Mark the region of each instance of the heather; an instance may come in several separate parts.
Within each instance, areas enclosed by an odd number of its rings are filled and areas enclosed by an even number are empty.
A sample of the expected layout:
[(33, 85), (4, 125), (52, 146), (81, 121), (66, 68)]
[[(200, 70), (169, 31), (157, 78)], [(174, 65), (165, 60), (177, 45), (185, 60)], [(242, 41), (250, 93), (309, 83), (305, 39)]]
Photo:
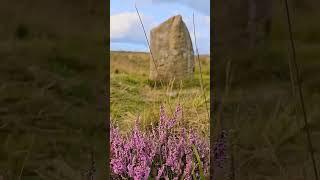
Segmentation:
[[(212, 81), (213, 92), (220, 92), (223, 102), (219, 101), (217, 97), (211, 97), (212, 107), (215, 112), (221, 111), (221, 118), (232, 130), (233, 140), (233, 169), (227, 167), (226, 174), (234, 174), (234, 179), (245, 180), (255, 179), (278, 180), (314, 179), (314, 175), (306, 141), (305, 133), (300, 108), (296, 109), (295, 100), (292, 96), (289, 67), (288, 62), (289, 57), (288, 50), (287, 30), (287, 26), (284, 20), (283, 4), (279, 4), (275, 15), (270, 46), (262, 49), (260, 53), (250, 59), (244, 59), (240, 61), (223, 56), (221, 61), (213, 60), (212, 76), (210, 78), (210, 61), (202, 61), (205, 88), (209, 98), (209, 80), (219, 76), (219, 81)], [(174, 106), (177, 102), (183, 104), (184, 114), (183, 125), (193, 127), (199, 134), (203, 131), (208, 135), (209, 122), (206, 117), (206, 112), (199, 83), (199, 74), (197, 65), (195, 72), (195, 81), (178, 83), (178, 87), (167, 86), (164, 88), (151, 86), (147, 80), (149, 66), (150, 54), (133, 52), (110, 52), (111, 56), (111, 120), (119, 126), (120, 131), (129, 132), (138, 114), (141, 116), (140, 123), (143, 128), (149, 128), (149, 124), (158, 121), (160, 103), (165, 102), (165, 109), (171, 114), (169, 102)], [(314, 20), (320, 16), (317, 10), (317, 15), (305, 14), (295, 14), (295, 36), (297, 40), (297, 48), (303, 83), (303, 89), (315, 152), (318, 157), (317, 164), (319, 165), (319, 157), (320, 141), (318, 141), (320, 124), (319, 117), (320, 98), (319, 85), (319, 54), (320, 46), (311, 42), (318, 38), (308, 38), (319, 35), (310, 32), (314, 30)], [(308, 17), (312, 21), (305, 21), (304, 17)], [(228, 85), (223, 82), (230, 81)]]
[(182, 118), (182, 110), (181, 105), (177, 107), (172, 117), (168, 116), (162, 105), (160, 111), (160, 116), (158, 124), (152, 127), (151, 129), (143, 131), (141, 128), (139, 118), (136, 120), (135, 125), (130, 133), (125, 134), (121, 134), (118, 127), (111, 125), (111, 130), (110, 134), (111, 142), (111, 161), (110, 161), (113, 179), (132, 179), (137, 180), (153, 178), (154, 179), (193, 179), (191, 178), (202, 179), (209, 176), (209, 143), (208, 138), (203, 137), (198, 134), (191, 128), (186, 128), (178, 125)]

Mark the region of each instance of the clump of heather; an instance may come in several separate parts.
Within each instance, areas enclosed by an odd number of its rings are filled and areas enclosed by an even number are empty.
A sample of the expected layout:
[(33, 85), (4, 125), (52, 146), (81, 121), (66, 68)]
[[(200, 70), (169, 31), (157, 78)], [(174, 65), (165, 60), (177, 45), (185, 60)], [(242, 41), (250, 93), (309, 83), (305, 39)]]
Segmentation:
[(219, 135), (217, 140), (214, 146), (213, 153), (214, 153), (214, 157), (213, 162), (214, 160), (214, 165), (220, 168), (222, 168), (225, 161), (227, 159), (226, 148), (227, 140), (226, 142), (227, 137), (227, 133), (224, 129)]
[[(112, 125), (111, 126), (110, 138), (111, 142), (111, 161), (112, 179), (123, 179), (146, 180), (150, 178), (159, 180), (160, 179), (170, 179), (177, 180), (183, 179), (190, 180), (195, 178), (200, 179), (200, 175), (202, 174), (207, 177), (209, 173), (209, 140), (198, 135), (194, 130), (176, 126), (178, 120), (182, 119), (182, 110), (180, 106), (177, 107), (173, 117), (170, 117), (166, 114), (163, 106), (160, 107), (160, 119), (158, 125), (150, 130), (151, 131), (143, 132), (139, 127), (139, 119), (137, 120), (133, 129), (129, 134), (121, 135), (118, 128)], [(199, 155), (197, 160), (197, 158), (195, 154)]]

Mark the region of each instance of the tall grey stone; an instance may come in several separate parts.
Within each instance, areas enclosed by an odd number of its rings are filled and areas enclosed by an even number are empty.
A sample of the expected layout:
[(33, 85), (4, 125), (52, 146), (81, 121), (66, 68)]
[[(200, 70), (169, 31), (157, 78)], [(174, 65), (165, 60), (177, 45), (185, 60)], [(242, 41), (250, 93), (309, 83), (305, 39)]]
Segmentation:
[(149, 78), (152, 80), (157, 80), (168, 81), (173, 79), (178, 80), (182, 80), (194, 77), (193, 76), (194, 70), (194, 53), (191, 38), (187, 27), (183, 21), (181, 15), (177, 15), (170, 18), (158, 26), (152, 29), (150, 33), (151, 41), (151, 51), (154, 58), (150, 57), (150, 73)]

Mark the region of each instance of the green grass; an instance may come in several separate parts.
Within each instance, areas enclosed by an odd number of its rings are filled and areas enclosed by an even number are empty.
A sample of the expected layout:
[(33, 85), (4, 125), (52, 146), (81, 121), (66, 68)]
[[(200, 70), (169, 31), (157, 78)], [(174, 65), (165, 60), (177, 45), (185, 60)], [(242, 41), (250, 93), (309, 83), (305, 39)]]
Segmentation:
[[(85, 10), (81, 10), (79, 1), (74, 9), (64, 5), (59, 1), (52, 1), (50, 5), (27, 2), (18, 7), (19, 11), (11, 11), (5, 4), (0, 7), (3, 13), (15, 17), (13, 22), (8, 18), (1, 18), (7, 25), (1, 31), (0, 100), (0, 175), (7, 174), (13, 179), (17, 179), (22, 169), (22, 179), (73, 179), (79, 175), (81, 171), (88, 168), (90, 147), (94, 146), (97, 163), (98, 177), (103, 179), (105, 171), (106, 142), (103, 119), (105, 119), (104, 100), (105, 68), (102, 33), (104, 24), (101, 16), (74, 18), (70, 14), (84, 14)], [(244, 180), (257, 179), (283, 180), (314, 179), (310, 160), (306, 150), (304, 133), (301, 129), (302, 123), (300, 114), (295, 118), (294, 103), (291, 95), (288, 62), (288, 37), (282, 4), (278, 4), (274, 17), (271, 44), (270, 48), (261, 50), (254, 60), (233, 66), (230, 93), (226, 98), (223, 113), (224, 120), (232, 125), (234, 134), (236, 179)], [(185, 109), (186, 124), (208, 133), (209, 125), (206, 118), (206, 112), (199, 84), (199, 73), (197, 67), (194, 81), (179, 83), (171, 89), (170, 86), (154, 88), (148, 78), (149, 55), (141, 53), (111, 53), (111, 117), (125, 130), (129, 130), (135, 118), (140, 114), (146, 126), (158, 119), (160, 102), (165, 102), (168, 111), (170, 102), (173, 107), (178, 103), (182, 103)], [(317, 11), (295, 12), (294, 21), (294, 31), (297, 44), (297, 55), (303, 78), (303, 87), (318, 164), (320, 147), (318, 142), (320, 127), (319, 119), (320, 97), (319, 79), (320, 57), (319, 52), (320, 26), (317, 20), (320, 16)], [(203, 71), (207, 98), (209, 98), (209, 61), (203, 61)], [(220, 77), (224, 76), (225, 67), (218, 67)], [(7, 1), (8, 7), (15, 7), (11, 1)], [(98, 18), (102, 24), (94, 25)], [(58, 14), (51, 9), (61, 9)], [(218, 87), (223, 90), (223, 86)]]
[[(21, 179), (29, 180), (52, 179), (80, 179), (81, 173), (88, 169), (90, 162), (89, 154), (93, 147), (97, 170), (96, 175), (97, 179), (105, 179), (106, 171), (106, 139), (105, 124), (107, 107), (105, 102), (106, 66), (108, 62), (106, 58), (104, 34), (105, 28), (104, 18), (105, 12), (104, 3), (96, 2), (92, 5), (96, 14), (88, 14), (87, 2), (67, 2), (58, 0), (50, 2), (21, 2), (7, 1), (3, 2), (0, 8), (2, 15), (0, 19), (4, 24), (0, 34), (0, 126), (0, 179), (17, 179), (22, 169)], [(12, 22), (8, 17), (15, 17)], [(58, 13), (52, 9), (60, 9)]]
[(81, 173), (88, 169), (90, 162), (89, 155), (92, 147), (94, 149), (96, 160), (98, 177), (103, 177), (105, 173), (105, 161), (106, 151), (104, 146), (106, 142), (104, 128), (105, 110), (100, 110), (104, 105), (103, 99), (105, 95), (103, 84), (105, 84), (105, 66), (106, 62), (102, 61), (103, 55), (99, 44), (94, 44), (91, 40), (78, 38), (78, 42), (72, 42), (69, 38), (61, 41), (31, 38), (16, 41), (14, 47), (2, 48), (0, 54), (2, 59), (0, 69), (0, 108), (0, 139), (1, 143), (0, 150), (0, 175), (5, 175), (10, 179), (18, 179), (21, 173), (21, 179), (31, 180), (44, 179), (73, 179), (77, 177), (81, 177)]
[[(249, 179), (282, 180), (315, 179), (313, 169), (308, 150), (305, 132), (303, 130), (303, 120), (300, 107), (296, 113), (295, 106), (296, 99), (292, 97), (292, 93), (289, 67), (288, 62), (291, 57), (290, 52), (290, 43), (288, 39), (288, 31), (283, 10), (283, 5), (276, 4), (275, 12), (271, 37), (269, 46), (258, 49), (257, 53), (250, 59), (240, 61), (233, 59), (230, 88), (229, 93), (225, 98), (224, 105), (222, 112), (222, 119), (232, 130), (232, 141), (234, 145), (235, 173), (236, 179), (245, 180)], [(320, 105), (319, 96), (320, 56), (319, 52), (320, 42), (318, 37), (320, 34), (317, 30), (320, 28), (315, 19), (319, 18), (320, 14), (316, 11), (310, 12), (302, 12), (294, 11), (293, 21), (298, 63), (301, 71), (303, 91), (314, 147), (318, 169), (320, 169), (320, 144), (318, 141), (320, 129), (320, 124), (318, 120), (320, 116), (319, 109)], [(226, 69), (226, 65), (217, 63), (217, 76), (223, 80)], [(221, 85), (215, 87), (224, 92), (225, 84), (221, 83)], [(222, 171), (231, 175), (231, 170), (229, 166)]]
[[(209, 127), (207, 113), (202, 92), (200, 86), (200, 77), (198, 63), (195, 64), (196, 68), (194, 79), (181, 82), (171, 82), (163, 83), (163, 87), (159, 82), (154, 82), (148, 79), (149, 71), (149, 54), (143, 53), (111, 52), (111, 115), (112, 121), (120, 125), (120, 129), (124, 131), (130, 130), (135, 119), (139, 116), (141, 116), (144, 127), (149, 127), (153, 123), (157, 122), (159, 118), (159, 112), (160, 104), (164, 104), (169, 113), (172, 113), (177, 105), (181, 103), (186, 114), (185, 121), (186, 125), (197, 127), (208, 135), (208, 131)], [(202, 56), (201, 60), (203, 73), (204, 86), (207, 99), (207, 103), (209, 108), (210, 69), (209, 64), (209, 60)]]

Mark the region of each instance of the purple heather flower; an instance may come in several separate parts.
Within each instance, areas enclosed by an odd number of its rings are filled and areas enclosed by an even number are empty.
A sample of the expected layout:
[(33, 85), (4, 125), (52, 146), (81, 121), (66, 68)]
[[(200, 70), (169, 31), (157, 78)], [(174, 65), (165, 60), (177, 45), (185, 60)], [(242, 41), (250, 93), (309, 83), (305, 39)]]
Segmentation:
[(156, 180), (159, 180), (163, 173), (165, 166), (166, 165), (162, 165), (162, 166), (158, 171), (158, 173), (156, 177)]
[(217, 167), (222, 168), (223, 166), (223, 162), (227, 159), (226, 150), (226, 139), (227, 133), (226, 131), (222, 131), (219, 136), (216, 143), (215, 144), (213, 152), (214, 154), (214, 160), (213, 158), (214, 163)]
[[(191, 180), (193, 167), (198, 164), (193, 152), (192, 145), (195, 145), (203, 164), (204, 172), (207, 176), (209, 168), (209, 147), (208, 140), (199, 136), (195, 131), (175, 126), (182, 116), (182, 110), (181, 105), (177, 107), (172, 118), (168, 117), (162, 105), (160, 108), (160, 119), (158, 127), (152, 127), (151, 131), (144, 132), (139, 129), (139, 120), (138, 118), (130, 134), (125, 135), (121, 135), (118, 128), (111, 126), (110, 139), (111, 137), (111, 164), (112, 174), (115, 179), (128, 178), (135, 180), (147, 180), (151, 176), (156, 179), (168, 179), (172, 177), (175, 180), (183, 176), (187, 180)], [(199, 174), (199, 170), (197, 167), (194, 173)]]

